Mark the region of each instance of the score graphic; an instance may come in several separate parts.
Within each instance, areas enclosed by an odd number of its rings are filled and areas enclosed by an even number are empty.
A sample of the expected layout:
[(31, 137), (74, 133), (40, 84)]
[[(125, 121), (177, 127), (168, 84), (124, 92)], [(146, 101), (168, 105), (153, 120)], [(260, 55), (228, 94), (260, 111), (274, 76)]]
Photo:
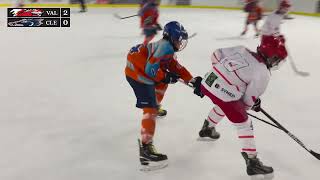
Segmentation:
[(7, 11), (7, 27), (70, 27), (70, 8), (8, 8)]

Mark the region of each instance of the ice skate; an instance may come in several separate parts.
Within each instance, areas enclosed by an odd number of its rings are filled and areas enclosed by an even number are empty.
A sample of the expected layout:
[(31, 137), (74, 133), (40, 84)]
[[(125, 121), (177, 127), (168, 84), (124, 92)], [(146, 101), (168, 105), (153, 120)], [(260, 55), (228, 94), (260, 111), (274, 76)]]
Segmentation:
[(140, 162), (142, 166), (141, 171), (151, 171), (164, 168), (169, 165), (168, 164), (167, 156), (163, 154), (157, 153), (153, 144), (151, 143), (145, 144), (140, 142), (140, 140), (138, 140), (139, 146), (140, 158)]
[(216, 127), (209, 127), (209, 122), (206, 120), (205, 120), (202, 128), (199, 132), (199, 136), (198, 140), (203, 141), (212, 141), (216, 140), (220, 138), (220, 133), (217, 132), (215, 128)]
[(273, 179), (274, 175), (273, 172), (273, 168), (268, 166), (263, 165), (263, 164), (256, 156), (254, 157), (249, 157), (247, 153), (243, 152), (242, 151), (242, 155), (246, 162), (247, 168), (247, 173), (251, 178), (251, 180), (268, 180)]
[(161, 108), (161, 106), (158, 107), (157, 118), (162, 118), (166, 116), (167, 114), (167, 110)]
[(79, 13), (83, 13), (87, 11), (86, 8), (82, 8), (79, 12)]

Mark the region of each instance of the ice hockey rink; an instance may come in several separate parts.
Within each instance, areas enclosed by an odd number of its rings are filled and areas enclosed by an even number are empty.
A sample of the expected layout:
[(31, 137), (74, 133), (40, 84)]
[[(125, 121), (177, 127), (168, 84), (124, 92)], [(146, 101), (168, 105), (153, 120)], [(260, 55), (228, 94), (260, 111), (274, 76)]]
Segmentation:
[[(90, 9), (87, 13), (81, 14), (77, 13), (78, 9), (72, 9), (70, 28), (6, 28), (6, 9), (1, 7), (0, 47), (1, 51), (0, 82), (0, 180), (168, 180), (203, 180), (207, 179), (226, 180), (247, 180), (245, 163), (240, 153), (240, 147), (234, 126), (225, 118), (217, 128), (222, 137), (216, 142), (197, 142), (198, 132), (213, 105), (208, 98), (201, 99), (194, 95), (190, 88), (180, 83), (170, 85), (162, 106), (168, 110), (167, 118), (158, 119), (154, 144), (159, 152), (167, 154), (169, 159), (169, 166), (162, 170), (147, 172), (140, 172), (137, 140), (140, 136), (141, 111), (135, 108), (135, 98), (132, 90), (125, 79), (124, 72), (127, 51), (133, 46), (143, 41), (137, 18), (122, 20), (114, 18), (114, 13), (124, 16), (135, 14), (138, 9), (130, 8), (112, 8)], [(262, 105), (266, 111), (301, 140), (310, 149), (320, 153), (319, 113), (320, 89), (320, 53), (320, 19), (315, 17), (295, 16), (293, 20), (284, 21), (281, 30), (287, 39), (287, 45), (291, 55), (299, 69), (311, 73), (307, 78), (295, 75), (288, 62), (277, 71), (272, 72), (271, 80), (266, 92), (262, 97)], [(210, 55), (216, 48), (243, 45), (254, 51), (259, 42), (251, 27), (245, 37), (238, 37), (243, 28), (245, 15), (242, 11), (207, 9), (169, 9), (160, 9), (160, 21), (162, 25), (173, 20), (181, 22), (190, 34), (197, 33), (195, 37), (189, 40), (188, 46), (178, 54), (179, 62), (185, 66), (195, 75), (202, 75), (211, 68)], [(253, 120), (259, 158), (267, 165), (271, 165), (275, 171), (275, 180), (319, 180), (320, 161), (313, 157), (286, 134), (279, 130), (259, 121)], [(267, 119), (262, 114), (256, 113), (260, 117)], [(161, 39), (160, 34), (154, 40)]]

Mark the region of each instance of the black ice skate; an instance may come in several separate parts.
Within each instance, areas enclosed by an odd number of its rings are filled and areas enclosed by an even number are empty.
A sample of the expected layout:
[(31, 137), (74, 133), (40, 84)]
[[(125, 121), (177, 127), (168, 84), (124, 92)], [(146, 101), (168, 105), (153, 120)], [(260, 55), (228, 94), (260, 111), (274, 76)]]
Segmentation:
[(139, 139), (138, 141), (139, 145), (140, 158), (140, 162), (142, 166), (141, 171), (150, 171), (164, 168), (165, 167), (168, 165), (167, 156), (163, 154), (157, 153), (153, 144), (151, 143), (146, 144), (142, 143), (141, 144)]
[(199, 136), (200, 136), (198, 140), (204, 141), (207, 140), (215, 140), (219, 139), (220, 135), (221, 134), (217, 132), (215, 128), (216, 127), (209, 127), (209, 122), (206, 120), (205, 120), (202, 128), (199, 132)]
[(256, 157), (248, 157), (248, 154), (244, 152), (242, 152), (242, 155), (246, 162), (247, 168), (247, 173), (251, 178), (252, 179), (260, 179), (264, 180), (268, 179), (268, 180), (273, 178), (273, 169), (274, 168), (263, 165), (263, 163)]
[(166, 110), (161, 108), (161, 106), (158, 107), (157, 117), (160, 118), (165, 117), (167, 115), (167, 111)]

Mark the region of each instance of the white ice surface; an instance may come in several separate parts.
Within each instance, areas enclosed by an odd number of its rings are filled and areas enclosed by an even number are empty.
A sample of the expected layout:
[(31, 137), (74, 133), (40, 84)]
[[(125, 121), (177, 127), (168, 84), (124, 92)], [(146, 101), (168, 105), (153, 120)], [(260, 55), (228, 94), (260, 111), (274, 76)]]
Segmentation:
[[(162, 170), (146, 173), (139, 171), (137, 137), (139, 139), (141, 111), (135, 108), (135, 97), (124, 76), (127, 50), (132, 46), (143, 41), (138, 24), (138, 18), (122, 20), (115, 19), (112, 14), (116, 12), (123, 16), (135, 14), (137, 9), (89, 9), (88, 13), (78, 14), (74, 8), (71, 18), (71, 28), (6, 28), (6, 9), (0, 9), (0, 58), (0, 180), (7, 180), (185, 180), (215, 179), (220, 180), (246, 180), (245, 165), (240, 153), (240, 149), (235, 130), (230, 122), (225, 118), (218, 128), (222, 135), (220, 140), (215, 142), (196, 142), (198, 132), (212, 105), (208, 98), (201, 99), (193, 95), (192, 90), (181, 84), (170, 85), (162, 106), (168, 110), (168, 117), (157, 122), (155, 145), (159, 151), (169, 156), (169, 166)], [(299, 69), (310, 72), (311, 76), (304, 78), (295, 75), (287, 62), (278, 72), (273, 72), (267, 92), (262, 96), (262, 103), (266, 110), (310, 148), (320, 152), (320, 121), (319, 117), (320, 85), (320, 18), (296, 16), (294, 20), (286, 21), (282, 25), (282, 31), (287, 38), (287, 45)], [(171, 20), (176, 20), (182, 23), (190, 34), (197, 32), (197, 36), (190, 40), (186, 49), (178, 54), (181, 63), (195, 75), (203, 75), (210, 67), (210, 55), (216, 48), (240, 45), (244, 45), (254, 51), (259, 41), (253, 38), (254, 34), (252, 26), (246, 37), (237, 39), (243, 28), (245, 14), (239, 11), (233, 11), (198, 9), (162, 9), (160, 19), (162, 25)], [(254, 121), (255, 131), (259, 155), (263, 162), (274, 167), (276, 180), (319, 180), (320, 161), (314, 158), (283, 132), (258, 121)]]

